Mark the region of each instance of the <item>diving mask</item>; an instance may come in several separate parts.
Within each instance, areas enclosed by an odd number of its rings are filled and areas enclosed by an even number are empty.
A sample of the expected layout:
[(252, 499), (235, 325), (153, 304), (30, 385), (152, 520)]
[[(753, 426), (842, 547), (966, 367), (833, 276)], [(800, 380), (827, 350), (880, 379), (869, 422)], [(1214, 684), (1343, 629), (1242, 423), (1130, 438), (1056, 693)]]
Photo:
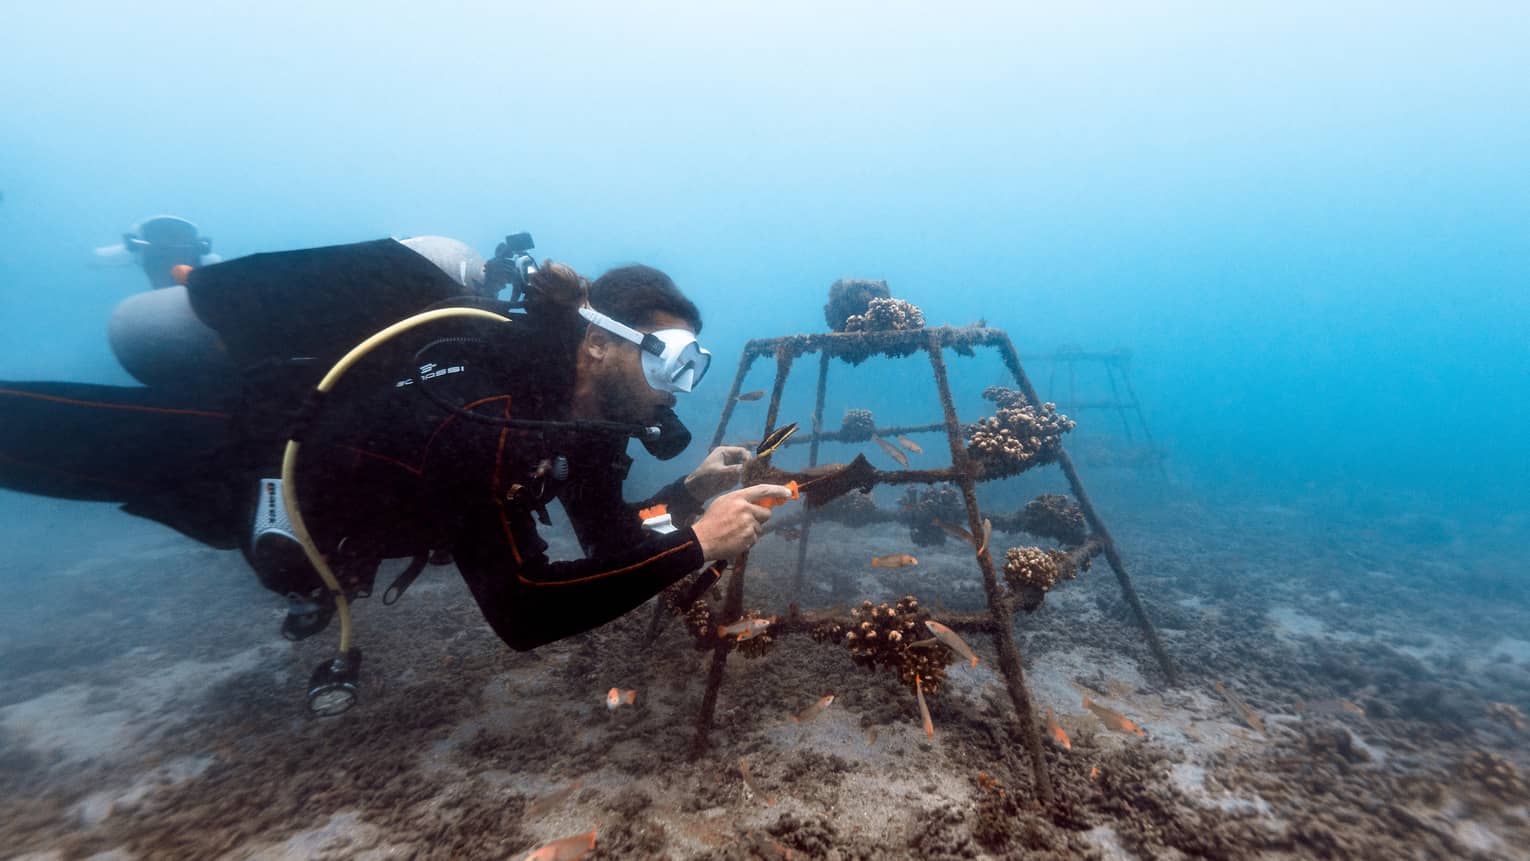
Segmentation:
[(649, 333), (640, 332), (588, 307), (582, 307), (579, 312), (585, 320), (612, 334), (634, 343), (640, 350), (645, 378), (651, 387), (660, 391), (675, 393), (690, 393), (704, 376), (711, 362), (711, 353), (701, 346), (693, 333), (684, 329), (664, 329)]

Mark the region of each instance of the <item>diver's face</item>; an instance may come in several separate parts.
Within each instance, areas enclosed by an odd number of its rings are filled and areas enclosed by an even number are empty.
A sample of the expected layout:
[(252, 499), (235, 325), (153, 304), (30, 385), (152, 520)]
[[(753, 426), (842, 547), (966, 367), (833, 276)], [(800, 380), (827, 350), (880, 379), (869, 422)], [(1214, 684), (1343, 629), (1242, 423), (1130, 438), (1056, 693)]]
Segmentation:
[[(675, 394), (654, 389), (648, 382), (643, 371), (641, 349), (631, 342), (612, 336), (613, 345), (603, 363), (597, 383), (597, 394), (602, 412), (608, 420), (644, 424), (654, 421), (662, 410), (674, 406), (676, 402)], [(689, 332), (695, 332), (686, 321), (671, 314), (659, 312), (653, 314), (647, 325), (635, 328), (645, 333), (667, 329), (682, 329)]]

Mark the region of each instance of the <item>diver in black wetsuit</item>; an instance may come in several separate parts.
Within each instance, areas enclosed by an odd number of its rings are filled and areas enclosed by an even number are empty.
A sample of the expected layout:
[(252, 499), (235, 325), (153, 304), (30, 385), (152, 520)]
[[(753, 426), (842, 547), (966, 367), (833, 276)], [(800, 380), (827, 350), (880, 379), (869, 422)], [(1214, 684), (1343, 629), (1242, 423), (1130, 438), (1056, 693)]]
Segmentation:
[[(636, 506), (623, 502), (622, 485), (630, 464), (626, 437), (576, 422), (670, 425), (670, 437), (651, 448), (662, 457), (676, 455), (689, 436), (672, 423), (676, 394), (690, 391), (705, 372), (709, 356), (696, 343), (700, 314), (663, 273), (641, 265), (610, 271), (588, 287), (589, 306), (547, 308), (533, 295), (525, 332), (495, 323), (453, 323), (409, 337), (410, 361), (391, 376), (377, 374), (345, 396), (346, 408), (327, 411), (303, 440), (316, 465), (296, 476), (315, 541), (334, 558), (371, 560), (410, 555), (425, 547), (448, 547), (488, 622), (515, 649), (527, 649), (595, 627), (624, 614), (711, 560), (731, 559), (754, 544), (770, 514), (757, 500), (788, 495), (786, 488), (765, 484), (724, 495), (702, 511), (704, 501), (736, 484), (749, 452), (736, 446), (713, 449), (699, 469)], [(536, 524), (549, 522), (546, 505), (559, 500), (587, 556), (579, 561), (550, 562)], [(677, 528), (666, 533), (645, 533), (638, 511), (663, 503)], [(564, 288), (580, 283), (572, 271), (553, 265), (533, 291), (560, 277)], [(546, 428), (495, 425), (498, 418), (554, 422)]]
[[(369, 353), (318, 406), (293, 414), (320, 374), (366, 335), (428, 307), (476, 301), (420, 253), (392, 240), (243, 258), (190, 273), (188, 304), (218, 334), (238, 372), (222, 390), (0, 382), (0, 486), (50, 496), (114, 501), (215, 547), (244, 549), (269, 589), (316, 604), (305, 623), (283, 629), (296, 638), (322, 630), (333, 607), (313, 570), (283, 544), (283, 530), (261, 528), (275, 481), (284, 439), (301, 435), (304, 453), (294, 472), (297, 495), (315, 547), (333, 562), (348, 593), (368, 594), (381, 560), (451, 552), (487, 620), (509, 645), (522, 650), (595, 627), (623, 614), (710, 560), (731, 558), (754, 544), (770, 514), (758, 500), (788, 495), (785, 487), (757, 486), (703, 502), (736, 484), (749, 453), (729, 446), (711, 451), (700, 468), (648, 501), (668, 503), (674, 531), (645, 533), (635, 507), (622, 502), (630, 428), (662, 428), (643, 442), (661, 460), (676, 456), (690, 438), (669, 408), (704, 375), (709, 357), (696, 341), (700, 313), (661, 272), (645, 267), (618, 268), (587, 287), (571, 270), (554, 265), (538, 269), (519, 310), (495, 303), (493, 319), (447, 319), (423, 325)], [(550, 562), (536, 527), (554, 498), (561, 502), (587, 555), (582, 561)]]

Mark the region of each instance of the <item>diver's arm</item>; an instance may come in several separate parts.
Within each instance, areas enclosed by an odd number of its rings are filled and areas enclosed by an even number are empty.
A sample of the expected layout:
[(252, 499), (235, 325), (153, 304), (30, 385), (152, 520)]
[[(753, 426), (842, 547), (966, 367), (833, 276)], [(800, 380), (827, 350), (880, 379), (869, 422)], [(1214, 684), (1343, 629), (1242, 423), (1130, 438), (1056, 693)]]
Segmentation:
[(454, 550), (456, 561), (482, 612), (497, 634), (514, 649), (526, 650), (603, 625), (633, 609), (704, 564), (702, 549), (692, 529), (683, 529), (667, 535), (652, 536), (616, 552), (604, 552), (582, 560), (550, 562), (529, 512), (497, 502), (470, 511)]

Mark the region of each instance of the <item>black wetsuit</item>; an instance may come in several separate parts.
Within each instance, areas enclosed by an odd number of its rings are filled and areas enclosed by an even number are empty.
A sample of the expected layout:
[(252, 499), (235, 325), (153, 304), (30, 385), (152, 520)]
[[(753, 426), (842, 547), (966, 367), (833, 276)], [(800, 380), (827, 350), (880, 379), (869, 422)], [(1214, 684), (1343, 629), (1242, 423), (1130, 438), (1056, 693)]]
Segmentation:
[[(689, 527), (665, 536), (644, 535), (635, 507), (623, 502), (627, 438), (555, 427), (532, 430), (475, 422), (452, 408), (482, 416), (554, 421), (566, 416), (573, 387), (573, 355), (581, 331), (571, 309), (543, 309), (502, 322), (452, 320), (431, 324), (379, 347), (345, 376), (305, 428), (297, 478), (299, 505), (318, 547), (341, 569), (375, 573), (378, 561), (449, 549), (490, 625), (513, 648), (526, 649), (596, 627), (629, 611), (705, 563)], [(249, 549), (250, 525), (259, 480), (276, 476), (293, 409), (345, 346), (393, 320), (374, 304), (353, 299), (335, 304), (346, 313), (361, 308), (376, 320), (298, 312), (296, 290), (351, 280), (374, 297), (416, 281), (444, 277), (390, 241), (247, 258), (207, 269), (209, 284), (220, 271), (232, 282), (223, 311), (192, 291), (198, 314), (217, 328), (244, 373), (221, 393), (63, 383), (0, 383), (0, 487), (51, 496), (123, 502), (125, 510), (163, 522), (213, 547)], [(583, 560), (551, 562), (536, 525), (553, 499), (560, 500), (587, 555)], [(676, 481), (642, 506), (664, 502), (681, 523), (700, 508)], [(261, 347), (279, 356), (314, 355), (314, 345), (331, 350), (304, 364), (283, 363), (251, 373)], [(237, 326), (265, 315), (272, 320), (252, 332)], [(304, 273), (335, 256), (348, 265)], [(412, 314), (427, 303), (392, 302)], [(334, 337), (342, 324), (357, 331)], [(259, 285), (262, 273), (278, 286)]]
[[(680, 523), (700, 512), (679, 480), (637, 506), (623, 501), (622, 485), (630, 465), (626, 437), (558, 428), (523, 429), (478, 422), (448, 409), (447, 404), (483, 417), (558, 421), (566, 416), (573, 385), (572, 354), (567, 332), (530, 331), (530, 325), (449, 320), (404, 337), (391, 351), (397, 358), (372, 363), (341, 383), (304, 441), (298, 475), (299, 497), (315, 539), (327, 552), (371, 558), (407, 557), (427, 548), (449, 548), (484, 615), (502, 639), (516, 649), (527, 649), (595, 627), (630, 611), (705, 563), (698, 542), (689, 527), (667, 535), (644, 534), (637, 510), (663, 502)], [(581, 560), (550, 562), (536, 524), (554, 498), (561, 503), (587, 556)]]

